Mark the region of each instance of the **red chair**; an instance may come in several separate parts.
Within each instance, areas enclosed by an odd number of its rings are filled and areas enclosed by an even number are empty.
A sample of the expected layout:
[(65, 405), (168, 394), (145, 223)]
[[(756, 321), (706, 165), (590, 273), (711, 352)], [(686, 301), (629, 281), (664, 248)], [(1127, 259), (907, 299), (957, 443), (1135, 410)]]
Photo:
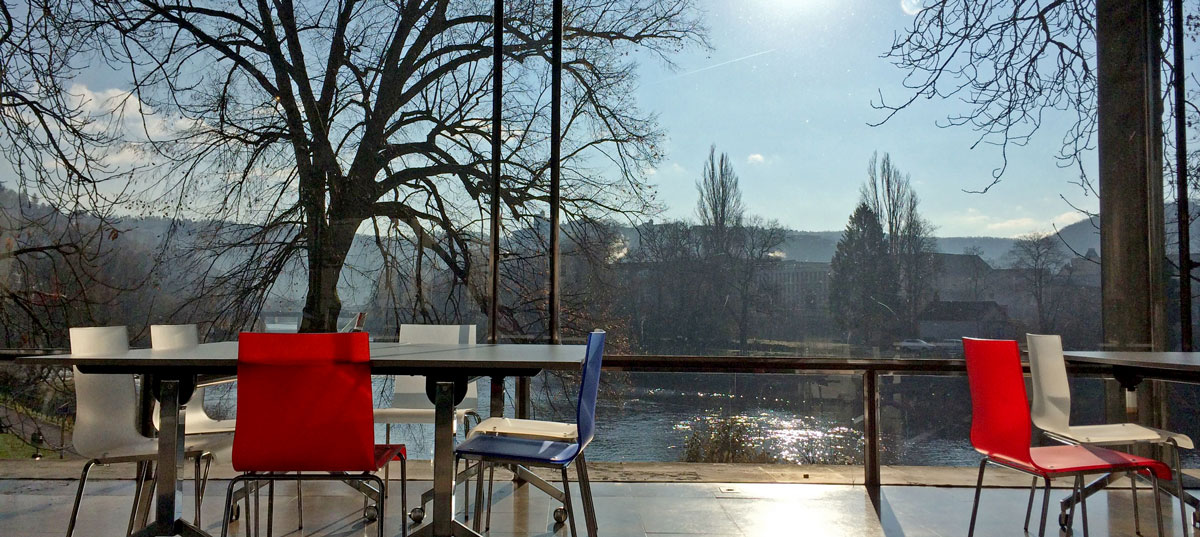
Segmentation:
[(238, 363), (237, 414), (232, 455), (233, 469), (243, 473), (230, 483), (226, 500), (222, 537), (227, 536), (234, 486), (240, 482), (268, 481), (268, 535), (270, 530), (274, 481), (337, 480), (350, 482), (374, 502), (379, 536), (384, 536), (384, 482), (373, 473), (398, 457), (402, 463), (402, 491), (405, 477), (405, 450), (403, 445), (375, 445), (374, 440), (369, 344), (368, 333), (302, 334), (242, 333), (239, 338)]
[[(1044, 479), (1044, 493), (1039, 536), (1044, 536), (1046, 523), (1051, 478), (1074, 477), (1074, 492), (1082, 491), (1084, 475), (1102, 473), (1137, 472), (1147, 474), (1153, 483), (1158, 521), (1158, 535), (1163, 535), (1160, 497), (1157, 482), (1159, 478), (1170, 479), (1171, 473), (1168, 466), (1158, 461), (1100, 447), (1079, 445), (1060, 445), (1044, 447), (1031, 447), (1032, 425), (1017, 341), (963, 338), (972, 405), (971, 443), (984, 457), (980, 464), (968, 535), (973, 536), (985, 468), (990, 463)], [(1034, 496), (1031, 490), (1025, 522), (1027, 532)], [(1087, 535), (1086, 502), (1080, 501), (1085, 535)]]

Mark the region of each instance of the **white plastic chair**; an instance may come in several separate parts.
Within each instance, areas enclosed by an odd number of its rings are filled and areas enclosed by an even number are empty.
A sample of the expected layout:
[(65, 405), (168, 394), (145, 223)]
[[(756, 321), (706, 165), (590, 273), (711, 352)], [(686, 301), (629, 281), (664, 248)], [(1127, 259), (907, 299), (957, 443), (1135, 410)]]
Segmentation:
[[(79, 508), (89, 472), (94, 465), (133, 462), (139, 463), (134, 501), (130, 515), (127, 533), (132, 531), (142, 495), (143, 483), (148, 482), (149, 463), (157, 459), (157, 440), (142, 435), (138, 429), (137, 416), (138, 400), (134, 376), (127, 374), (85, 374), (74, 368), (73, 380), (76, 394), (76, 419), (72, 437), (75, 450), (88, 459), (83, 468), (67, 530), (67, 537), (71, 537), (75, 527)], [(128, 349), (128, 333), (125, 326), (70, 328), (71, 353), (80, 356), (100, 356), (125, 353)], [(210, 460), (211, 455), (193, 446), (185, 446), (185, 456), (192, 458)], [(200, 475), (196, 475), (197, 490), (201, 490)], [(199, 508), (195, 519), (199, 525)]]
[[(385, 443), (391, 443), (391, 429), (393, 424), (433, 424), (435, 420), (435, 408), (426, 395), (426, 380), (424, 376), (403, 375), (393, 377), (394, 387), (391, 407), (374, 409), (374, 422), (385, 424)], [(400, 343), (419, 344), (463, 344), (474, 345), (476, 341), (476, 325), (430, 325), (402, 324), (397, 338)], [(465, 431), (469, 431), (468, 416), (474, 417), (477, 422), (481, 419), (476, 410), (478, 403), (478, 391), (476, 382), (468, 382), (466, 396), (456, 409), (456, 423), (461, 420)], [(411, 514), (413, 521), (420, 522), (424, 512), (423, 507), (416, 507)], [(385, 467), (385, 483), (388, 483), (389, 469)], [(422, 497), (421, 506), (425, 504), (427, 494)]]
[[(204, 408), (205, 387), (196, 387), (184, 409), (185, 429), (188, 435), (223, 433), (232, 434), (237, 420), (217, 420), (208, 415)], [(150, 325), (151, 345), (154, 350), (170, 350), (194, 347), (199, 344), (198, 327), (194, 324), (183, 324), (179, 325)], [(157, 428), (157, 411), (154, 415), (155, 424)]]
[[(375, 409), (374, 414), (374, 422), (388, 424), (387, 434), (390, 435), (391, 424), (421, 423), (433, 424), (435, 416), (435, 408), (426, 395), (426, 382), (423, 376), (404, 375), (394, 377), (392, 407)], [(476, 343), (476, 327), (472, 325), (425, 325), (405, 324), (400, 327), (398, 338), (399, 343), (422, 344), (467, 344), (472, 345)], [(465, 420), (467, 416), (477, 416), (478, 390), (475, 382), (469, 382), (465, 397), (456, 410), (456, 420)]]
[[(1134, 423), (1125, 423), (1090, 425), (1070, 425), (1071, 398), (1070, 390), (1060, 336), (1027, 334), (1030, 368), (1032, 382), (1031, 415), (1033, 423), (1049, 437), (1063, 443), (1103, 446), (1145, 444), (1170, 445), (1173, 456), (1172, 464), (1185, 534), (1188, 529), (1181, 475), (1181, 464), (1179, 449), (1194, 449), (1193, 441), (1186, 435), (1154, 428)], [(1134, 496), (1135, 527), (1138, 523), (1136, 497), (1136, 477), (1130, 476), (1131, 486)], [(1060, 517), (1060, 526), (1070, 523)]]

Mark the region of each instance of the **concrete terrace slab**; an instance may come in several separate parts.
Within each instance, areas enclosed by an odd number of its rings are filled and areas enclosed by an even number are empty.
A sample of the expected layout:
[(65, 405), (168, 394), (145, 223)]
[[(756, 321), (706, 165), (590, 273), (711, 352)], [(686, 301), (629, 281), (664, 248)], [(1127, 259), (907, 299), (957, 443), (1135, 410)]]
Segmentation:
[[(764, 483), (799, 484), (861, 485), (863, 480), (862, 466), (787, 465), (633, 462), (607, 462), (589, 461), (590, 478), (595, 482), (642, 483)], [(883, 466), (881, 476), (884, 484), (896, 486), (937, 486), (974, 487), (978, 467)], [(0, 480), (77, 480), (84, 460), (45, 458), (41, 460), (0, 460)], [(986, 474), (985, 486), (1027, 488), (1030, 479), (1021, 473), (991, 467)], [(135, 466), (131, 464), (94, 468), (91, 473), (92, 479), (132, 479)], [(432, 466), (428, 460), (409, 460), (407, 469), (411, 480), (432, 480)], [(237, 475), (229, 464), (227, 457), (215, 462), (209, 475), (214, 479), (229, 479)], [(560, 479), (556, 473), (539, 470), (540, 475), (550, 480)], [(392, 463), (391, 476), (393, 480), (399, 479), (399, 463)], [(508, 480), (510, 475), (498, 470), (498, 479)], [(1189, 475), (1200, 477), (1200, 470), (1188, 470)], [(191, 476), (190, 464), (184, 475)]]
[[(603, 537), (772, 537), (790, 535), (850, 537), (932, 537), (965, 535), (973, 496), (972, 488), (886, 486), (881, 493), (878, 509), (862, 486), (764, 483), (607, 483), (594, 484), (598, 526)], [(304, 484), (304, 528), (299, 528), (295, 484), (277, 485), (273, 517), (275, 535), (361, 537), (376, 535), (377, 526), (361, 518), (362, 498), (341, 483), (317, 482)], [(63, 536), (77, 482), (67, 479), (0, 479), (0, 537)], [(497, 481), (492, 499), (490, 537), (564, 537), (570, 535), (567, 524), (555, 524), (551, 514), (559, 504), (531, 486), (516, 487), (509, 481)], [(131, 480), (90, 480), (75, 535), (82, 537), (124, 535), (133, 487)], [(1021, 535), (1027, 491), (1016, 489), (990, 489), (984, 492), (976, 535), (986, 537)], [(1131, 497), (1126, 487), (1095, 495), (1088, 503), (1091, 535), (1099, 537), (1134, 535)], [(200, 525), (212, 535), (220, 535), (220, 521), (227, 481), (210, 482)], [(385, 533), (390, 536), (402, 535), (402, 512), (396, 488), (386, 506)], [(1153, 498), (1144, 488), (1138, 498), (1143, 535), (1154, 535)], [(1163, 501), (1165, 535), (1177, 537), (1183, 534), (1174, 502)], [(241, 518), (230, 524), (230, 535), (246, 535), (250, 524), (250, 507), (245, 507)], [(429, 487), (429, 481), (411, 481), (407, 489), (410, 500)], [(184, 518), (192, 519), (191, 484), (185, 484)], [(583, 536), (582, 513), (575, 488), (577, 526)], [(1047, 535), (1058, 535), (1052, 507)], [(457, 518), (462, 519), (464, 502), (459, 489)], [(1082, 521), (1077, 516), (1073, 534), (1082, 535)], [(1054, 491), (1052, 502), (1064, 495), (1064, 491)], [(266, 493), (260, 501), (265, 516)]]

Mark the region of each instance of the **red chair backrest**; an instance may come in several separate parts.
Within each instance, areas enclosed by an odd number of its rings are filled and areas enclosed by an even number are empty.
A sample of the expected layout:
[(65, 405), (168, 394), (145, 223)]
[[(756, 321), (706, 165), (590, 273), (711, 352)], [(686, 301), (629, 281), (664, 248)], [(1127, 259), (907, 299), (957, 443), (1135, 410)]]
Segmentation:
[(991, 340), (963, 338), (963, 342), (972, 402), (971, 442), (977, 451), (992, 457), (1033, 466), (1030, 450), (1031, 436), (1031, 421), (1018, 345), (1014, 340)]
[(243, 333), (239, 336), (238, 357), (237, 413), (232, 458), (236, 471), (320, 471), (339, 472), (374, 471), (374, 430), (372, 408), (369, 337), (365, 332), (351, 333), (289, 334)]

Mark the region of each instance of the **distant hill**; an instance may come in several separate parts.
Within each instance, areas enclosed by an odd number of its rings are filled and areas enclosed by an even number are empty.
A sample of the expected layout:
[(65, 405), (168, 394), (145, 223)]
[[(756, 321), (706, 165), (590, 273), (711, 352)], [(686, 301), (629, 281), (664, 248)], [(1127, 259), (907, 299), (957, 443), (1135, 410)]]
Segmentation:
[[(842, 231), (789, 231), (786, 239), (780, 249), (789, 260), (817, 262), (830, 262), (842, 233)], [(937, 251), (944, 253), (962, 253), (966, 248), (977, 247), (982, 250), (982, 257), (994, 265), (1003, 262), (1004, 258), (1012, 247), (1014, 240), (1010, 238), (978, 236), (966, 237), (937, 237)], [(1099, 251), (1099, 230), (1091, 222), (1084, 220), (1059, 229), (1059, 234), (1065, 244), (1083, 256), (1090, 247)], [(1196, 226), (1194, 233), (1200, 232), (1200, 226)]]

